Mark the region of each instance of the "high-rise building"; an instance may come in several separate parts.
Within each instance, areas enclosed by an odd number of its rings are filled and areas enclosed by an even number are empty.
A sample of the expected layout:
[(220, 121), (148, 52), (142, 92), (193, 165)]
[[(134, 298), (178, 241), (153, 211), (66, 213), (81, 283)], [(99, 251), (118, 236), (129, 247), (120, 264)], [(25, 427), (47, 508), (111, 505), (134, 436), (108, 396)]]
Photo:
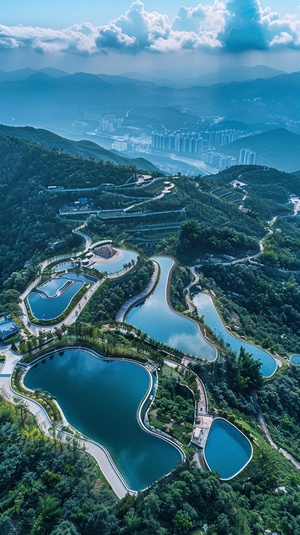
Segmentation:
[(247, 164), (250, 165), (255, 165), (256, 163), (256, 153), (254, 151), (250, 151), (250, 153), (248, 155), (248, 159)]
[(248, 150), (250, 149), (246, 149), (242, 148), (240, 151), (239, 158), (239, 164), (244, 165), (245, 165), (246, 156), (247, 150)]
[(255, 165), (256, 161), (256, 152), (252, 151), (248, 148), (242, 148), (240, 151), (239, 160), (239, 164), (244, 165)]

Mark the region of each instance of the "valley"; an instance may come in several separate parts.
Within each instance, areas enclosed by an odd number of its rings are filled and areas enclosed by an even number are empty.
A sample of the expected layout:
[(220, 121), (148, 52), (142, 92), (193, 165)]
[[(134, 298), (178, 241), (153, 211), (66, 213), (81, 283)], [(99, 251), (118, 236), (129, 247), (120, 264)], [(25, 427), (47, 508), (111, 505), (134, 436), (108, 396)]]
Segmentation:
[(0, 534), (7, 535), (294, 535), (300, 534), (300, 159), (300, 74), (297, 70), (300, 36), (297, 8), (276, 1), (270, 8), (261, 0), (213, 2), (176, 7), (174, 3), (162, 2), (153, 12), (149, 0), (124, 5), (71, 2), (36, 7), (28, 0), (25, 11), (18, 0), (12, 8), (8, 2), (2, 13), (0, 53)]

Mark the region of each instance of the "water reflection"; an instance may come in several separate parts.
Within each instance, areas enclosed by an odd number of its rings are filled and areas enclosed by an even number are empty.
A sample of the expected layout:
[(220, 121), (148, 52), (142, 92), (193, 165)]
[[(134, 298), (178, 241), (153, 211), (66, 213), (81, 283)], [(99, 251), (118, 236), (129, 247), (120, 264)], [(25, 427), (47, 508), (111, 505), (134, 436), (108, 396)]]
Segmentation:
[(215, 335), (223, 341), (224, 345), (229, 344), (230, 348), (238, 354), (242, 346), (246, 351), (251, 354), (254, 359), (262, 361), (261, 374), (265, 377), (271, 377), (276, 370), (277, 366), (275, 359), (268, 353), (262, 349), (252, 344), (245, 342), (230, 334), (225, 328), (219, 316), (209, 295), (204, 293), (200, 293), (194, 297), (194, 303), (197, 309), (198, 315), (200, 316), (204, 315), (205, 324), (207, 324), (215, 334)]
[(140, 329), (151, 337), (173, 348), (181, 350), (185, 353), (209, 361), (216, 359), (216, 350), (204, 338), (197, 323), (175, 312), (169, 307), (166, 296), (166, 290), (170, 271), (174, 263), (173, 259), (166, 257), (152, 257), (160, 265), (160, 278), (153, 293), (142, 303), (132, 308), (126, 316), (126, 322)]
[(40, 388), (55, 396), (67, 419), (72, 425), (85, 435), (106, 447), (130, 488), (140, 491), (171, 471), (183, 457), (181, 451), (172, 444), (163, 440), (158, 436), (147, 433), (137, 422), (137, 412), (140, 402), (148, 391), (150, 383), (150, 375), (144, 368), (132, 362), (104, 360), (96, 357), (86, 349), (69, 349), (55, 354), (53, 359), (47, 358), (45, 363), (30, 369), (24, 380), (25, 386), (32, 389)]

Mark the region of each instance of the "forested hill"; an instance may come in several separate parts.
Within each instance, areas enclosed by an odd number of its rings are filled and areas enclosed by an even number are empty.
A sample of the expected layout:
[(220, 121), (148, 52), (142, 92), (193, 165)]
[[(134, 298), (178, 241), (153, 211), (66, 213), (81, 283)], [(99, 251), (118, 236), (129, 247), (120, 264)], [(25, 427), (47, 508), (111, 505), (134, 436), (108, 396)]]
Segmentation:
[[(230, 184), (234, 179), (245, 184), (245, 189), (258, 197), (262, 197), (272, 201), (286, 203), (289, 197), (292, 193), (300, 195), (300, 177), (296, 174), (283, 172), (276, 169), (257, 165), (249, 166), (238, 165), (225, 170), (215, 175), (208, 177), (213, 181), (220, 184)], [(299, 166), (300, 169), (300, 161)]]
[(283, 171), (290, 172), (298, 171), (300, 167), (299, 153), (300, 149), (300, 136), (289, 131), (283, 128), (279, 128), (270, 131), (240, 139), (221, 148), (223, 153), (239, 158), (240, 150), (244, 148), (248, 148), (257, 154), (256, 160), (258, 164), (275, 167)]
[(0, 125), (0, 132), (5, 135), (18, 138), (30, 142), (37, 143), (46, 148), (54, 148), (72, 155), (95, 159), (97, 161), (110, 162), (119, 165), (133, 166), (146, 171), (157, 171), (156, 166), (144, 158), (131, 159), (106, 149), (91, 141), (86, 140), (76, 141), (64, 138), (45, 129), (39, 129), (27, 126), (25, 127), (13, 127), (4, 125)]
[[(72, 229), (76, 223), (70, 223), (58, 217), (59, 209), (66, 205), (70, 206), (81, 197), (88, 197), (89, 204), (97, 209), (118, 209), (128, 207), (137, 196), (134, 188), (126, 190), (127, 196), (115, 193), (112, 186), (125, 183), (136, 171), (135, 167), (118, 166), (108, 162), (99, 162), (70, 155), (63, 151), (43, 147), (14, 137), (9, 137), (0, 133), (0, 187), (2, 195), (2, 210), (0, 216), (0, 263), (1, 283), (14, 271), (22, 269), (26, 261), (30, 260), (35, 252), (45, 252), (54, 241), (60, 241), (60, 253), (71, 251), (78, 243)], [(211, 234), (215, 236), (217, 227), (222, 227), (222, 232), (217, 241), (223, 244), (222, 252), (243, 254), (250, 250), (256, 252), (259, 239), (266, 233), (262, 220), (271, 220), (275, 215), (293, 213), (291, 206), (287, 205), (289, 194), (300, 192), (300, 180), (297, 176), (259, 167), (238, 166), (215, 176), (191, 180), (183, 177), (174, 179), (175, 186), (171, 194), (157, 200), (155, 194), (163, 185), (155, 184), (145, 191), (150, 201), (135, 208), (136, 212), (143, 211), (157, 213), (164, 212), (172, 223), (176, 213), (184, 208), (187, 219), (192, 219), (209, 228)], [(131, 242), (133, 238), (141, 221), (133, 219), (107, 222), (95, 220), (91, 229), (103, 237), (115, 238), (124, 231)], [(246, 184), (247, 198), (243, 201), (244, 193), (233, 188), (229, 182), (237, 178)], [(150, 221), (147, 235), (144, 220), (142, 236), (155, 238)], [(189, 257), (189, 242), (181, 241), (181, 253)], [(96, 188), (96, 190), (67, 192), (67, 188)], [(210, 252), (220, 252), (214, 241)], [(157, 241), (158, 245), (165, 236), (158, 232)], [(110, 184), (110, 192), (102, 189), (103, 184)], [(49, 191), (47, 186), (55, 186), (63, 189)], [(242, 202), (246, 210), (239, 209)], [(238, 249), (232, 245), (239, 243)], [(194, 256), (197, 250), (192, 247)], [(203, 247), (199, 244), (199, 253)]]
[(30, 259), (36, 251), (44, 251), (49, 245), (50, 240), (63, 239), (67, 251), (74, 245), (74, 236), (68, 226), (57, 217), (59, 207), (68, 200), (68, 194), (61, 192), (59, 194), (47, 192), (47, 185), (53, 185), (78, 188), (83, 187), (95, 187), (108, 182), (115, 184), (123, 183), (137, 170), (133, 167), (117, 166), (107, 162), (96, 162), (89, 159), (78, 158), (17, 139), (0, 134), (0, 182), (1, 200), (0, 223), (0, 263), (1, 283), (7, 278), (12, 271), (21, 269), (26, 261)]
[[(247, 196), (244, 202), (244, 207), (258, 212), (260, 216), (266, 219), (270, 219), (276, 215), (282, 214), (289, 211), (292, 212), (292, 206), (288, 205), (291, 194), (300, 195), (300, 177), (295, 173), (288, 173), (272, 168), (257, 165), (253, 166), (243, 166), (239, 165), (225, 170), (217, 174), (204, 178), (214, 185), (219, 185), (225, 187), (232, 187), (232, 182), (237, 181), (242, 184), (240, 191), (247, 191)], [(239, 191), (238, 187), (235, 191)]]
[(167, 87), (160, 87), (154, 83), (117, 76), (99, 76), (86, 73), (77, 73), (59, 78), (55, 78), (45, 73), (38, 72), (24, 80), (0, 81), (0, 116), (17, 117), (19, 121), (30, 124), (65, 126), (82, 117), (84, 112), (92, 112), (107, 113), (108, 108), (115, 115), (124, 116), (129, 109), (133, 109), (137, 106), (157, 107), (158, 102), (161, 107), (188, 108), (192, 115), (203, 116), (224, 116), (228, 119), (249, 122), (249, 104), (251, 108), (251, 123), (262, 122), (269, 123), (274, 121), (274, 110), (280, 110), (280, 116), (297, 122), (299, 115), (299, 99), (300, 73), (283, 74), (269, 79), (259, 79), (241, 82), (222, 83), (208, 87), (198, 86), (180, 89)]

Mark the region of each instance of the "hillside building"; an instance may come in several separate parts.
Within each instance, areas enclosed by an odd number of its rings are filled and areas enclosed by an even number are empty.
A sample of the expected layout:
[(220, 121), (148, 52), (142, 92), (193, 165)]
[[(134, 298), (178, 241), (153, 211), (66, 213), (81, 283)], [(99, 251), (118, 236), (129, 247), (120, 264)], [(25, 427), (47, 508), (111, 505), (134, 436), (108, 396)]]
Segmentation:
[(0, 341), (6, 340), (8, 338), (13, 335), (18, 333), (20, 329), (19, 328), (14, 322), (10, 316), (5, 316), (0, 319)]
[(94, 253), (99, 256), (106, 259), (111, 258), (117, 254), (117, 250), (113, 248), (110, 244), (105, 244), (107, 245), (104, 245), (95, 249), (94, 248)]

